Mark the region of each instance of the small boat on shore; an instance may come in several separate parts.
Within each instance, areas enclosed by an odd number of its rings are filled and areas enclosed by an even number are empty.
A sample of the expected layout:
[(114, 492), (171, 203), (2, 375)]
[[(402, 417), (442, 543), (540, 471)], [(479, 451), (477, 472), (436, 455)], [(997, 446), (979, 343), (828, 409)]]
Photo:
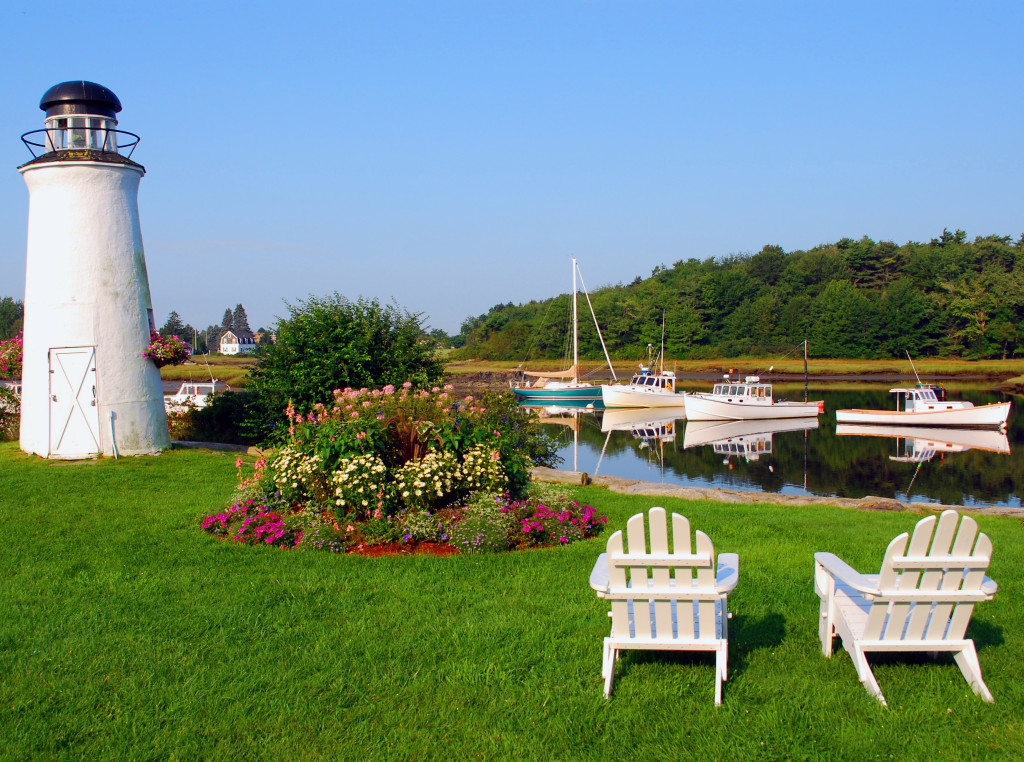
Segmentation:
[(1005, 428), (1011, 406), (1010, 402), (975, 406), (969, 401), (940, 400), (934, 387), (928, 384), (919, 384), (914, 387), (889, 389), (890, 393), (897, 394), (896, 410), (845, 409), (836, 411), (837, 424), (879, 425), (892, 426), (914, 425), (938, 427)]
[(733, 380), (726, 374), (723, 382), (715, 385), (711, 393), (684, 393), (683, 397), (687, 420), (695, 421), (751, 420), (812, 417), (824, 412), (824, 401), (798, 402), (775, 400), (772, 396), (772, 384), (761, 383), (759, 376), (747, 376), (742, 382)]
[(198, 409), (206, 408), (211, 396), (216, 391), (216, 378), (208, 382), (196, 382), (191, 380), (183, 382), (176, 393), (172, 395), (165, 395), (164, 400), (165, 409), (169, 412), (181, 411), (191, 407)]

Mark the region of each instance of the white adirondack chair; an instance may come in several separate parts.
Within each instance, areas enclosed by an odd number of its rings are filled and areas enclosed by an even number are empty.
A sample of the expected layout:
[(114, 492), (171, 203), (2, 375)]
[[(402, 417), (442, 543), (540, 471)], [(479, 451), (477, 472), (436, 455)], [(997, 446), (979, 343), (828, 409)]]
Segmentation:
[(997, 589), (996, 583), (984, 575), (991, 558), (992, 544), (987, 535), (978, 532), (977, 523), (967, 515), (958, 523), (957, 511), (946, 510), (937, 518), (930, 515), (917, 523), (912, 536), (902, 533), (887, 546), (879, 575), (860, 574), (832, 553), (815, 553), (815, 590), (821, 598), (819, 632), (824, 656), (831, 657), (834, 633), (840, 636), (867, 691), (885, 705), (885, 701), (867, 661), (865, 653), (873, 651), (900, 652), (954, 652), (956, 663), (976, 694), (989, 703), (994, 699), (984, 682), (973, 641), (964, 637), (975, 603), (990, 600)]
[(618, 652), (625, 649), (711, 651), (716, 653), (715, 705), (720, 705), (722, 684), (727, 676), (728, 617), (727, 597), (738, 581), (738, 555), (725, 553), (718, 555), (717, 574), (713, 544), (703, 532), (696, 531), (696, 547), (692, 545), (689, 521), (679, 514), (672, 513), (672, 547), (670, 551), (665, 508), (655, 507), (649, 510), (650, 545), (648, 550), (643, 513), (636, 514), (627, 522), (626, 537), (629, 550), (624, 550), (622, 531), (617, 531), (608, 540), (607, 551), (598, 558), (590, 578), (590, 584), (600, 597), (611, 601), (611, 633), (604, 641), (602, 675), (605, 680), (605, 698), (610, 695)]

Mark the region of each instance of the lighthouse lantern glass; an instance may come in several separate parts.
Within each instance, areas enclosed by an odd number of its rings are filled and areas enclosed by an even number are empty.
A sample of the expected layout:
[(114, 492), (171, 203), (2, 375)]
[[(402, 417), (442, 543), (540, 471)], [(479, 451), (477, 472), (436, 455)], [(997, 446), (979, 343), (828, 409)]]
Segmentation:
[(74, 117), (62, 116), (54, 116), (46, 119), (46, 146), (48, 151), (65, 150), (92, 150), (118, 152), (115, 128), (117, 124), (116, 120), (101, 116), (79, 115)]

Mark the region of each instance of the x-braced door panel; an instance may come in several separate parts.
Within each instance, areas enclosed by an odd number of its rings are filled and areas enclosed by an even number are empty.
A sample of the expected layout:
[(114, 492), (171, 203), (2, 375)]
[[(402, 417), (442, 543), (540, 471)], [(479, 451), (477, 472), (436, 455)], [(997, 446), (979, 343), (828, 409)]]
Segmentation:
[(70, 348), (52, 348), (49, 353), (50, 373), (50, 443), (49, 448), (51, 457), (74, 456), (99, 453), (99, 421), (96, 394), (96, 376), (95, 347), (74, 347)]

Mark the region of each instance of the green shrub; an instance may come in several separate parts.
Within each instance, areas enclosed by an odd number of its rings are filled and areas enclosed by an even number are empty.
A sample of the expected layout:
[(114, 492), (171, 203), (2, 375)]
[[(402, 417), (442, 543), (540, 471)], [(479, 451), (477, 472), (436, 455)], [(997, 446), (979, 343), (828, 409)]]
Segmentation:
[(258, 442), (283, 441), (288, 427), (285, 411), (292, 404), (301, 416), (313, 412), (317, 404), (331, 398), (332, 390), (348, 387), (399, 385), (408, 380), (422, 387), (441, 379), (444, 368), (421, 326), (421, 317), (397, 306), (385, 306), (375, 299), (361, 299), (352, 302), (336, 292), (328, 297), (312, 297), (289, 307), (289, 318), (277, 321), (275, 344), (257, 348), (255, 366), (250, 370), (247, 390), (253, 397), (245, 412), (245, 433)]
[(239, 444), (253, 444), (252, 439), (242, 429), (246, 406), (251, 398), (246, 392), (222, 391), (211, 395), (206, 406), (200, 409), (190, 402), (184, 406), (167, 413), (170, 437), (174, 440)]

